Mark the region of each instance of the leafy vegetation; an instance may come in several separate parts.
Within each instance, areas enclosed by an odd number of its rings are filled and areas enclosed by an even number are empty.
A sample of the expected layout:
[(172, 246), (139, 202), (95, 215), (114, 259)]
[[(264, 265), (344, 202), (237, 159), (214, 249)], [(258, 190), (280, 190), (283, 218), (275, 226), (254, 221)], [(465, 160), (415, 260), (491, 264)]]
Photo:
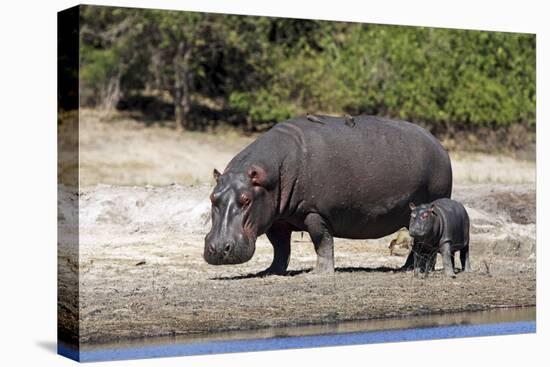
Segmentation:
[(203, 101), (213, 101), (217, 108), (228, 112), (246, 129), (257, 129), (305, 112), (337, 114), (377, 114), (419, 122), (441, 131), (467, 129), (507, 127), (518, 124), (530, 129), (535, 127), (535, 35), (335, 22), (153, 10), (83, 6), (81, 12), (81, 104), (111, 109), (128, 96), (156, 94), (167, 98), (173, 106), (173, 115), (179, 126), (188, 129), (201, 129), (208, 123), (196, 117), (209, 108)]

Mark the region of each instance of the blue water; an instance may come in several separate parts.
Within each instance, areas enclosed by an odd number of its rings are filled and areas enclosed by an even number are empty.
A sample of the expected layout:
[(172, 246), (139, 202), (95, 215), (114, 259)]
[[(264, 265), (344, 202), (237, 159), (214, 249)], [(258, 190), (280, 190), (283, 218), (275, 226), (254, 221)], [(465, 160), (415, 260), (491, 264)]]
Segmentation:
[(260, 339), (234, 340), (187, 343), (99, 349), (78, 352), (62, 345), (58, 345), (58, 353), (67, 357), (83, 362), (180, 356), (221, 353), (261, 351), (332, 346), (384, 343), (393, 342), (487, 336), (519, 334), (536, 332), (536, 321), (520, 321), (470, 325), (460, 325), (377, 331), (344, 333), (338, 334), (265, 338)]

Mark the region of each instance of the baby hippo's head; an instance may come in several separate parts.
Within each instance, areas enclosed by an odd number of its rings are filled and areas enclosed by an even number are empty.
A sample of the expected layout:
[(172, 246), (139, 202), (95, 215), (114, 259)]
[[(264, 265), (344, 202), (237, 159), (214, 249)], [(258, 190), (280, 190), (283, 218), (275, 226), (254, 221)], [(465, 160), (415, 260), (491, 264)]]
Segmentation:
[(411, 212), (409, 227), (409, 233), (412, 237), (417, 238), (425, 238), (429, 237), (433, 234), (434, 230), (434, 226), (436, 219), (437, 215), (435, 211), (435, 206), (432, 204), (423, 204), (417, 207), (414, 203), (410, 203), (409, 205)]

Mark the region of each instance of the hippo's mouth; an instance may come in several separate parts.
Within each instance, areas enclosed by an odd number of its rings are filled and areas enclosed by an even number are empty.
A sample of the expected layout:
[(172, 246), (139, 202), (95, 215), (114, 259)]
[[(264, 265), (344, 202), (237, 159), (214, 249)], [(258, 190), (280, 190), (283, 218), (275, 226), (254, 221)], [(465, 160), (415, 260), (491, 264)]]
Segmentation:
[(211, 265), (230, 265), (241, 264), (246, 262), (250, 260), (254, 254), (255, 250), (255, 239), (234, 245), (230, 252), (224, 253), (212, 253), (205, 249), (203, 256), (206, 262)]

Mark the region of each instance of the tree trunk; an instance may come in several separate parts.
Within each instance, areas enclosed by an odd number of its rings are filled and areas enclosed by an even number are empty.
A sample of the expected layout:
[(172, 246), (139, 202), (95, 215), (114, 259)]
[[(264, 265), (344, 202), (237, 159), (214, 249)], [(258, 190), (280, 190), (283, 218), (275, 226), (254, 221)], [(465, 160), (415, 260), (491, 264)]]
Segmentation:
[(174, 79), (175, 83), (174, 88), (174, 104), (176, 124), (178, 129), (193, 129), (194, 127), (189, 117), (189, 113), (191, 109), (191, 73), (190, 68), (191, 52), (190, 47), (186, 47), (185, 41), (178, 44), (177, 52), (174, 58)]
[(100, 106), (101, 114), (104, 115), (108, 114), (114, 110), (120, 98), (120, 89), (121, 71), (119, 70), (115, 75), (111, 76), (106, 84), (102, 89), (100, 93)]

